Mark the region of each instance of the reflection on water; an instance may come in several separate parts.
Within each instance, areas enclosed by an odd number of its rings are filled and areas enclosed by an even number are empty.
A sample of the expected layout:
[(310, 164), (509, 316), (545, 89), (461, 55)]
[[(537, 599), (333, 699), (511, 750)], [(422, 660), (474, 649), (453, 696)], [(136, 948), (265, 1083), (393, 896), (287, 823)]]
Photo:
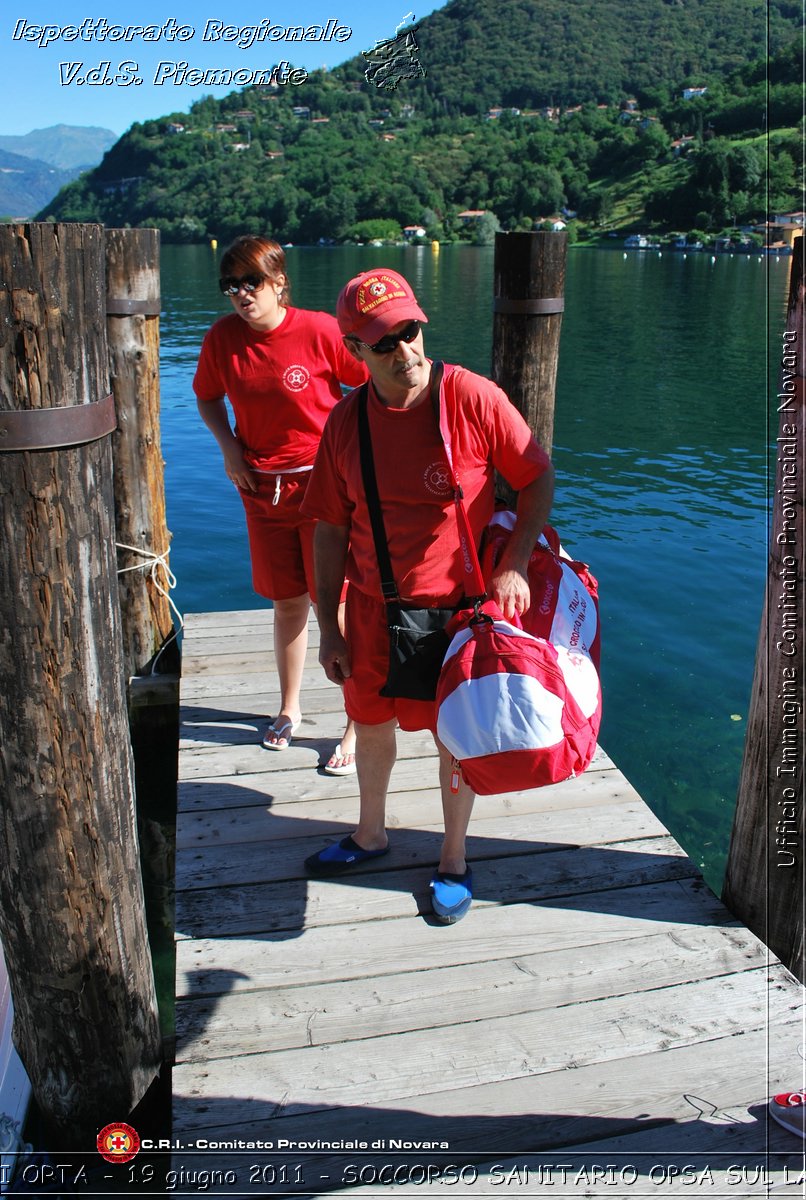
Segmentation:
[[(600, 583), (603, 626), (604, 747), (719, 890), (735, 800), (766, 567), (768, 400), (774, 393), (789, 270), (789, 260), (581, 250), (569, 252), (553, 451), (559, 481), (553, 520), (570, 551), (589, 562)], [(197, 416), (191, 385), (200, 340), (211, 321), (228, 309), (216, 286), (215, 255), (208, 246), (163, 248), (161, 351), (163, 443), (178, 606), (187, 611), (245, 609), (262, 603), (251, 591), (241, 504), (221, 470), (219, 452)], [(409, 277), (430, 320), (425, 336), (428, 353), (488, 375), (491, 356), (493, 250), (464, 248), (341, 248), (288, 250), (294, 303), (333, 312), (339, 288), (356, 272), (381, 263), (397, 268)]]

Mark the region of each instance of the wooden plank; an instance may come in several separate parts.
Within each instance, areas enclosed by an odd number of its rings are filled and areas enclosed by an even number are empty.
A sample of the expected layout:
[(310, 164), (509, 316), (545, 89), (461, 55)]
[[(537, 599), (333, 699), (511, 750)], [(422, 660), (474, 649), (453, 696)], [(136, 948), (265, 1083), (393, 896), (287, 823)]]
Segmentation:
[[(421, 1031), (337, 1044), (180, 1065), (174, 1075), (174, 1085), (186, 1099), (174, 1122), (174, 1133), (203, 1127), (208, 1111), (205, 1100), (192, 1098), (197, 1088), (217, 1096), (218, 1121), (226, 1125), (243, 1119), (243, 1096), (264, 1103), (283, 1097), (283, 1111), (303, 1113), (334, 1105), (389, 1104), (404, 1096), (418, 1097), (450, 1088), (471, 1087), (481, 1079), (492, 1081), (603, 1064), (698, 1042), (706, 1042), (792, 1018), (801, 1008), (800, 991), (785, 968), (779, 966), (674, 986), (643, 994), (640, 1006), (621, 996), (577, 1004), (542, 1014), (539, 1022), (526, 1013), (483, 1022), (442, 1028), (425, 1043)], [(322, 1080), (329, 1080), (324, 1100)]]
[(230, 994), (223, 1006), (218, 995), (189, 1001), (180, 1006), (177, 1024), (177, 1061), (185, 1062), (348, 1041), (365, 1037), (369, 1028), (373, 1037), (528, 1012), (537, 1013), (595, 999), (639, 993), (689, 981), (765, 966), (766, 948), (747, 930), (724, 930), (704, 927), (679, 934), (674, 927), (627, 942), (615, 957), (611, 943), (588, 945), (582, 955), (578, 946), (479, 963), (435, 968), (308, 987), (293, 986)]
[[(683, 937), (688, 926), (711, 923), (733, 928), (736, 922), (698, 878), (652, 882), (638, 889), (627, 874), (625, 887), (583, 891), (584, 883), (577, 883), (577, 893), (505, 906), (483, 904), (473, 910), (473, 920), (447, 929), (422, 920), (373, 921), (352, 895), (352, 924), (348, 924), (349, 902), (344, 904), (343, 927), (304, 925), (304, 909), (293, 910), (293, 900), (287, 901), (287, 915), (276, 915), (276, 928), (270, 932), (249, 931), (251, 936), (201, 936), (177, 941), (177, 996), (223, 995), (238, 991), (293, 985), (311, 986), (328, 982), (481, 962), (570, 947), (625, 940), (654, 933), (660, 925), (677, 924)], [(416, 915), (415, 905), (408, 896), (408, 916)], [(580, 872), (584, 877), (584, 860), (578, 860)]]
[[(320, 846), (323, 838), (336, 841), (355, 828), (352, 821), (332, 823), (305, 820), (286, 808), (281, 816), (272, 811), (249, 808), (242, 811), (257, 819), (246, 825), (252, 839), (239, 843), (235, 852), (232, 845), (205, 844), (204, 850), (184, 855), (177, 864), (176, 889), (224, 886), (300, 878), (303, 860)], [(479, 820), (471, 823), (467, 845), (468, 860), (502, 859), (559, 850), (579, 845), (590, 846), (629, 839), (662, 838), (666, 851), (666, 830), (640, 800), (585, 810), (584, 823), (575, 811), (557, 810), (545, 824), (546, 840), (540, 837), (541, 830), (528, 813)], [(393, 849), (386, 858), (360, 868), (384, 872), (438, 861), (443, 834), (443, 825), (438, 790), (421, 792), (424, 818), (416, 828), (397, 827), (391, 836)], [(522, 872), (527, 863), (520, 863), (517, 869)], [(273, 833), (276, 824), (280, 836)]]
[[(203, 693), (198, 695), (188, 694), (192, 681), (182, 685), (182, 703), (184, 719), (189, 721), (220, 720), (225, 713), (231, 719), (253, 720), (263, 724), (270, 715), (276, 715), (280, 700), (278, 686), (270, 686), (271, 681), (256, 675), (253, 681), (245, 681), (232, 676), (218, 677), (204, 681)], [(305, 700), (308, 712), (326, 713), (340, 713), (343, 721), (343, 706), (341, 690), (333, 684), (328, 686), (308, 687), (305, 692)]]
[[(244, 656), (257, 654), (264, 655), (275, 665), (272, 624), (264, 624), (249, 628), (239, 626), (230, 631), (215, 630), (204, 636), (197, 635), (187, 641), (183, 662), (189, 665), (189, 674), (194, 674), (201, 668), (206, 668), (239, 652)], [(320, 642), (319, 624), (311, 620), (308, 627), (308, 646), (306, 660), (313, 666), (318, 665), (318, 649)]]
[[(258, 784), (261, 776), (272, 776), (281, 772), (293, 777), (297, 772), (314, 770), (326, 751), (332, 752), (335, 737), (340, 737), (344, 724), (344, 715), (340, 713), (340, 719), (337, 726), (330, 720), (331, 732), (314, 735), (308, 728), (309, 722), (304, 719), (300, 731), (295, 735), (291, 746), (284, 752), (267, 751), (260, 745), (257, 729), (253, 734), (254, 742), (235, 746), (211, 746), (206, 750), (193, 749), (183, 754), (182, 780), (252, 776)], [(413, 746), (408, 739), (401, 739), (398, 765), (393, 776), (393, 787), (400, 776), (400, 765), (407, 762), (421, 763), (421, 773), (430, 772), (433, 781), (437, 769), (434, 742), (428, 733), (422, 733)], [(258, 728), (261, 735), (265, 726), (261, 724)], [(331, 780), (339, 777), (324, 777)]]
[[(232, 672), (208, 676), (198, 673), (183, 679), (181, 692), (183, 704), (196, 702), (220, 694), (244, 697), (262, 693), (277, 694), (277, 683), (273, 672), (244, 672), (236, 669)], [(328, 683), (322, 667), (312, 666), (303, 672), (302, 689), (309, 707), (319, 707), (318, 701), (311, 701), (310, 694), (316, 692), (329, 692), (341, 700), (341, 690), (337, 685)]]
[[(219, 714), (218, 719), (202, 718), (196, 720), (186, 719), (182, 721), (180, 747), (185, 753), (187, 777), (197, 774), (216, 774), (242, 771), (246, 762), (257, 770), (287, 769), (287, 760), (275, 752), (263, 752), (258, 745), (265, 726), (265, 718), (254, 722), (226, 718), (226, 714)], [(342, 734), (344, 714), (304, 713), (300, 730), (294, 737), (293, 746), (305, 748), (316, 738), (331, 739), (334, 734)], [(433, 736), (427, 731), (399, 734), (397, 739), (398, 759), (435, 756)], [(603, 766), (606, 756), (602, 753), (596, 766)], [(210, 768), (205, 770), (205, 758), (210, 762)]]
[[(427, 870), (400, 871), (382, 881), (384, 888), (372, 887), (377, 881), (371, 872), (359, 874), (351, 885), (342, 879), (337, 885), (321, 881), (300, 882), (297, 886), (281, 883), (184, 891), (177, 893), (177, 939), (253, 934), (299, 936), (304, 928), (310, 940), (310, 926), (326, 917), (328, 925), (354, 928), (357, 916), (367, 921), (428, 914), (427, 884), (433, 863)], [(497, 899), (508, 904), (544, 902), (549, 896), (568, 904), (571, 889), (575, 887), (583, 893), (604, 892), (613, 887), (646, 887), (669, 880), (699, 879), (699, 872), (672, 841), (630, 844), (622, 849), (616, 845), (592, 859), (588, 852), (565, 851), (562, 856), (541, 861), (539, 883), (529, 884), (531, 873), (523, 870), (529, 863), (518, 859), (506, 870), (485, 867), (488, 886), (503, 890)], [(627, 907), (633, 921), (638, 901), (632, 897)], [(596, 909), (606, 901), (597, 895)], [(383, 937), (390, 936), (388, 927), (383, 926)], [(406, 936), (397, 928), (394, 937)]]
[(260, 600), (256, 598), (256, 607), (244, 610), (226, 610), (204, 613), (188, 613), (184, 615), (184, 635), (187, 640), (194, 640), (197, 635), (203, 636), (213, 630), (225, 631), (232, 630), (234, 636), (239, 636), (244, 627), (249, 629), (263, 625), (273, 625), (274, 615), (273, 608), (261, 606)]
[[(182, 749), (181, 778), (185, 780), (223, 776), (258, 775), (314, 768), (326, 750), (332, 750), (334, 738), (340, 738), (345, 718), (341, 713), (334, 719), (331, 715), (324, 719), (305, 718), (289, 749), (280, 753), (266, 750), (259, 744), (267, 721), (202, 724), (194, 726), (184, 723), (184, 732), (193, 734), (193, 739), (186, 737)], [(412, 759), (421, 766), (423, 772), (436, 770), (436, 752), (433, 738), (426, 730), (397, 737), (397, 764), (390, 785), (393, 790), (401, 778), (400, 765)], [(603, 752), (597, 752), (590, 766), (578, 779), (588, 779), (597, 771), (609, 771), (615, 775), (615, 767)], [(573, 779), (532, 791), (543, 792), (573, 785)], [(612, 782), (614, 787), (629, 787), (621, 773)]]
[[(228, 652), (220, 649), (208, 653), (203, 644), (197, 645), (184, 661), (186, 668), (185, 674), (188, 681), (211, 676), (270, 674), (276, 673), (276, 660), (272, 647), (261, 640), (240, 638), (227, 640), (234, 644)], [(309, 646), (305, 659), (305, 671), (313, 677), (318, 674), (321, 682), (325, 679), (323, 668), (319, 665), (317, 648)]]
[[(256, 834), (265, 836), (266, 810), (277, 816), (279, 808), (293, 805), (295, 818), (334, 822), (333, 833), (343, 827), (345, 816), (358, 811), (358, 786), (356, 774), (335, 778), (307, 768), (302, 771), (229, 776), (181, 782), (179, 789), (180, 815), (177, 834), (179, 848), (247, 841)], [(643, 804), (618, 773), (591, 770), (576, 780), (532, 791), (476, 797), (472, 823), (494, 816), (541, 814), (574, 810), (581, 822), (586, 819), (579, 810), (624, 803)], [(388, 804), (389, 826), (413, 826), (433, 816), (434, 773), (424, 780), (423, 763), (416, 760), (396, 765)], [(425, 804), (415, 787), (418, 783), (429, 793)], [(272, 837), (278, 833), (272, 820)]]

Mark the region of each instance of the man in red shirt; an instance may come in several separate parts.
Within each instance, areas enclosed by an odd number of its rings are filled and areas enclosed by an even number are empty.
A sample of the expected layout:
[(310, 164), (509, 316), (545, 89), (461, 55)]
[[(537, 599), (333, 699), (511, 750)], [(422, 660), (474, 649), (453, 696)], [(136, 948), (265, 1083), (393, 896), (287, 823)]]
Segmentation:
[[(457, 790), (450, 754), (435, 737), (435, 702), (379, 696), (388, 668), (389, 638), (379, 570), (362, 478), (357, 438), (357, 390), (334, 409), (327, 421), (303, 505), (304, 513), (317, 519), (314, 553), (321, 636), (319, 658), (329, 679), (343, 686), (346, 712), (356, 722), (360, 815), (354, 834), (310, 857), (305, 866), (314, 875), (334, 875), (388, 851), (385, 817), (386, 797), (396, 754), (396, 730), (431, 729), (438, 744), (445, 833), (439, 865), (431, 881), (432, 910), (439, 921), (452, 924), (466, 913), (472, 898), (472, 876), (465, 857), (466, 834), (475, 796), (460, 777)], [(369, 369), (367, 408), (373, 455), (394, 578), (403, 604), (419, 607), (450, 607), (462, 600), (464, 576), (451, 477), (444, 447), (429, 398), (432, 364), (425, 356), (421, 326), (428, 321), (407, 281), (394, 271), (378, 267), (351, 280), (339, 296), (336, 316), (349, 354)], [(519, 494), (517, 524), (488, 589), (507, 618), (529, 607), (527, 564), (549, 514), (553, 495), (553, 468), (521, 416), (496, 384), (463, 368), (446, 365), (442, 385), (456, 470), (476, 545), (494, 510), (494, 472), (498, 470)], [(338, 605), (345, 576), (349, 581), (344, 635), (339, 628)]]

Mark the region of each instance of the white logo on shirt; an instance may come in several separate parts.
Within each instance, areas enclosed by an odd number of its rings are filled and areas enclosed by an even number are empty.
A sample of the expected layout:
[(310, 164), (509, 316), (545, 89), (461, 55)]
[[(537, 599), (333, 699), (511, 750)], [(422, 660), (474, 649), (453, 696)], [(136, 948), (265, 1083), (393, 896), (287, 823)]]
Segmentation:
[(439, 461), (429, 465), (424, 472), (424, 481), (426, 489), (436, 496), (447, 496), (451, 494), (452, 490), (450, 471), (444, 461)]
[(305, 389), (309, 383), (310, 377), (310, 372), (303, 366), (294, 364), (285, 369), (283, 377), (283, 381), (286, 387), (291, 391), (297, 392)]

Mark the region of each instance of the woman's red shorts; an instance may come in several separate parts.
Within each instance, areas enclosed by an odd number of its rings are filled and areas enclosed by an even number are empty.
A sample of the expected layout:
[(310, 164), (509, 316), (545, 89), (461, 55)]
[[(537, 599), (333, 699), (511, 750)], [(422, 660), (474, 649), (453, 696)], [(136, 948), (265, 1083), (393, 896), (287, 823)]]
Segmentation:
[(309, 593), (315, 602), (315, 590), (313, 564), (313, 533), (316, 522), (299, 512), (310, 475), (310, 471), (281, 475), (252, 473), (259, 489), (255, 492), (239, 489), (246, 514), (254, 590), (261, 596), (274, 600), (290, 599)]

